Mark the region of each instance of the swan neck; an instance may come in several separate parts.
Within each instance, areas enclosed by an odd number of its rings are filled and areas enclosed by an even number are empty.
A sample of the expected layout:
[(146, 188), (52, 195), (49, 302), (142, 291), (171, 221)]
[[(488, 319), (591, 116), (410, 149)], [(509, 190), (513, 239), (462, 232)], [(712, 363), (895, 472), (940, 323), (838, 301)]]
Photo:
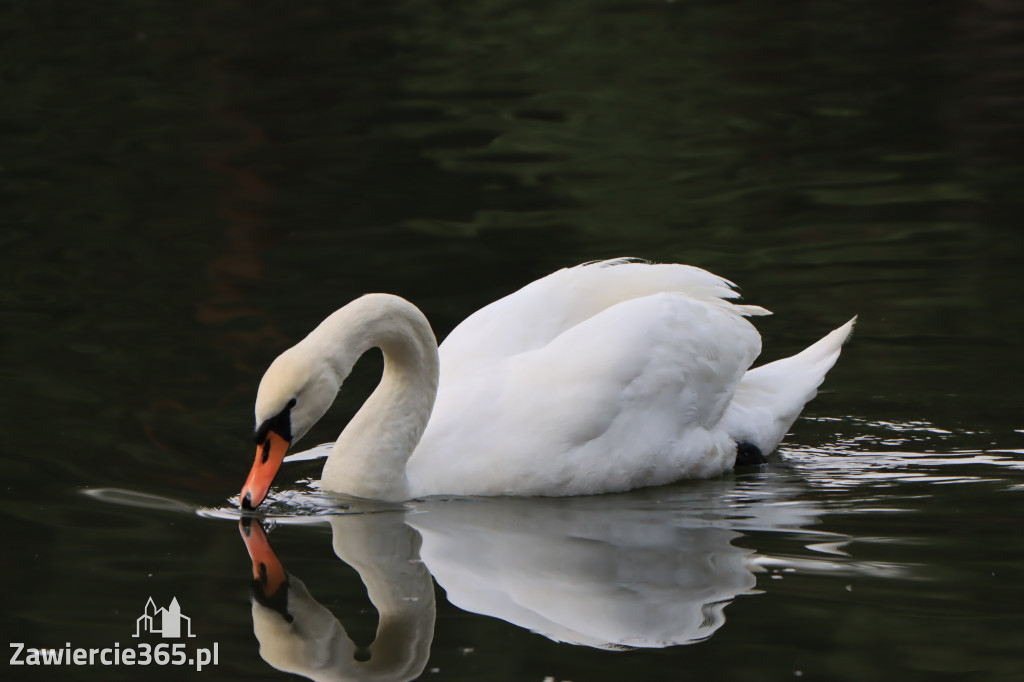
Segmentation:
[[(384, 368), (380, 383), (339, 437), (321, 479), (325, 488), (361, 497), (388, 500), (408, 500), (409, 487), (406, 476), (405, 465), (424, 432), (435, 402), (439, 378), (439, 360), (436, 340), (425, 316), (412, 304), (398, 297), (384, 294), (370, 294), (341, 309), (349, 312), (344, 321), (347, 339), (329, 355), (335, 372), (346, 377), (355, 359), (371, 348), (380, 348), (383, 354)], [(341, 335), (334, 334), (329, 338), (338, 339)]]

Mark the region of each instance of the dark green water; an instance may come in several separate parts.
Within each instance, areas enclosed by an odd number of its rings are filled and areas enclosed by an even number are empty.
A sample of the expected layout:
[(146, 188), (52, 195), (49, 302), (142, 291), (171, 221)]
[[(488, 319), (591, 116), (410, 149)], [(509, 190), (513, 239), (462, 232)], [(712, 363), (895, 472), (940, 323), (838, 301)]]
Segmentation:
[[(3, 679), (288, 679), (261, 658), (249, 601), (251, 564), (229, 504), (251, 464), (252, 400), (265, 365), (330, 312), (365, 291), (392, 291), (420, 305), (440, 338), (474, 309), (556, 268), (620, 254), (699, 265), (740, 283), (747, 299), (777, 313), (759, 321), (767, 360), (792, 353), (857, 313), (858, 330), (819, 395), (765, 470), (592, 501), (453, 503), (300, 524), (281, 518), (269, 538), (280, 561), (365, 649), (379, 621), (358, 573), (337, 558), (331, 544), (348, 535), (370, 573), (419, 553), (437, 581), (435, 606), (395, 632), (408, 642), (407, 676), (433, 680), (1024, 680), (1024, 430), (1021, 377), (1024, 144), (1024, 15), (1012, 2), (622, 2), (168, 3), (8, 2), (0, 6), (0, 297), (4, 639), (37, 648), (135, 646), (132, 635), (148, 598), (165, 607), (176, 596), (196, 635), (188, 648), (219, 646), (216, 667), (6, 667)], [(466, 590), (510, 589), (497, 578), (514, 572), (533, 586), (513, 598), (577, 618), (643, 637), (667, 622), (677, 627), (654, 648), (612, 651), (547, 639), (536, 624), (474, 611)], [(373, 386), (379, 366), (362, 366), (308, 443), (331, 440)], [(285, 486), (318, 474), (318, 464), (295, 463), (278, 480)], [(600, 596), (616, 585), (614, 609)], [(427, 578), (405, 576), (412, 591)]]

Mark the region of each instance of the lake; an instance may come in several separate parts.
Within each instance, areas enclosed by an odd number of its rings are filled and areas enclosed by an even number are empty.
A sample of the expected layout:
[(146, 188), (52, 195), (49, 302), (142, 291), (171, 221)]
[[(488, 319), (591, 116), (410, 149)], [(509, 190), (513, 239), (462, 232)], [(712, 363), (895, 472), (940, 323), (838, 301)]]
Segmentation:
[[(1024, 12), (1012, 3), (664, 1), (392, 3), (61, 3), (39, 0), (0, 6), (0, 214), (3, 444), (4, 628), (12, 659), (62, 655), (61, 666), (7, 663), (4, 679), (132, 680), (339, 679), (376, 680), (1024, 680), (1024, 427), (1020, 364), (1024, 247)], [(236, 497), (252, 462), (253, 401), (263, 369), (331, 312), (366, 291), (398, 293), (422, 308), (440, 340), (472, 311), (556, 269), (619, 255), (698, 265), (739, 284), (745, 300), (775, 313), (757, 320), (767, 362), (796, 352), (857, 313), (858, 325), (838, 364), (768, 464), (714, 478), (621, 494), (571, 499), (450, 499), (388, 505), (339, 500), (317, 490), (321, 461), (286, 462), (262, 520), (240, 524)], [(381, 376), (379, 355), (358, 364), (333, 408), (301, 445), (332, 441)]]

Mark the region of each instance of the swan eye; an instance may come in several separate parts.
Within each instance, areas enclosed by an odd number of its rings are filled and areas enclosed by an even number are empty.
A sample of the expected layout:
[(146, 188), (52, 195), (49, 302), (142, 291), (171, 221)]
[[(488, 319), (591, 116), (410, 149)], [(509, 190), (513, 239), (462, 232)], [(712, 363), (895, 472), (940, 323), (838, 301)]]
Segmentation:
[(254, 435), (255, 442), (259, 445), (263, 445), (266, 440), (269, 431), (273, 430), (286, 440), (291, 441), (291, 421), (290, 413), (297, 403), (297, 399), (293, 397), (278, 414), (258, 425)]

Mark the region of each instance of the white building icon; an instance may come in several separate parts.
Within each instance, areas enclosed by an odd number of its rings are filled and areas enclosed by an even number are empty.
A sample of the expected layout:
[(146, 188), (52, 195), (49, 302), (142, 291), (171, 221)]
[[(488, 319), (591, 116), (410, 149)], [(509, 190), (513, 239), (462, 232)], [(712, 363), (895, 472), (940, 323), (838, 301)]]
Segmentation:
[[(170, 605), (166, 608), (157, 609), (151, 596), (146, 603), (143, 615), (138, 618), (136, 632), (132, 637), (139, 637), (142, 632), (157, 633), (161, 634), (163, 638), (196, 637), (191, 631), (191, 619), (181, 614), (181, 609), (176, 597), (172, 598)], [(183, 621), (185, 634), (182, 633), (182, 623)]]

